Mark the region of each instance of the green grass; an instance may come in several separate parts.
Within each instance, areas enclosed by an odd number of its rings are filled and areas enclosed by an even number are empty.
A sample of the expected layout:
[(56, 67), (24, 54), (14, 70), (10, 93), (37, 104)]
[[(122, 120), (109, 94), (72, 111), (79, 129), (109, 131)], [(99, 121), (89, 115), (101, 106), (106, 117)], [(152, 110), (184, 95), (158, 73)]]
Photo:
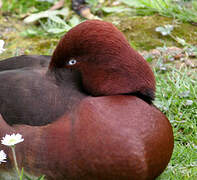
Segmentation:
[(20, 15), (29, 12), (33, 13), (46, 10), (50, 8), (52, 5), (51, 3), (47, 2), (40, 2), (36, 0), (2, 0), (3, 3), (2, 10), (4, 13), (17, 14), (15, 15), (20, 14)]
[[(118, 6), (110, 5), (113, 1), (108, 0), (101, 4), (94, 0), (86, 0), (94, 14), (97, 13), (103, 18), (109, 14), (116, 13), (121, 13), (127, 16), (131, 16), (138, 15), (142, 16), (151, 15), (157, 13), (163, 16), (172, 17), (176, 19), (180, 20), (184, 22), (190, 22), (197, 23), (197, 2), (195, 0), (187, 2), (187, 7), (184, 0), (179, 0), (179, 2), (175, 2), (172, 0), (121, 0), (122, 4)], [(14, 15), (22, 19), (33, 13), (36, 13), (47, 10), (54, 4), (46, 1), (42, 2), (35, 0), (2, 0), (3, 4), (2, 11), (4, 15)], [(60, 20), (64, 21), (69, 24), (68, 19), (66, 19), (71, 17), (72, 11), (66, 16), (59, 18), (59, 23), (56, 16), (56, 22), (51, 22), (51, 18), (49, 21), (45, 19), (40, 21), (41, 26), (43, 30), (50, 34), (55, 34), (62, 33), (66, 29), (64, 25), (63, 26)], [(65, 6), (71, 7), (71, 0), (65, 0)], [(125, 4), (129, 6), (129, 9), (121, 5)], [(83, 19), (79, 19), (80, 22)], [(58, 28), (54, 27), (58, 26)], [(33, 31), (36, 32), (36, 30)]]
[(164, 73), (158, 72), (160, 71), (155, 71), (156, 78), (157, 84), (157, 91), (155, 103), (166, 115), (170, 121), (173, 127), (174, 132), (175, 144), (173, 155), (171, 161), (166, 170), (158, 179), (161, 180), (193, 180), (197, 179), (197, 103), (196, 99), (197, 95), (197, 71), (190, 69), (185, 68), (180, 71), (172, 67), (170, 70)]
[[(155, 74), (157, 83), (157, 90), (155, 103), (157, 107), (164, 112), (170, 121), (173, 127), (175, 140), (175, 145), (172, 158), (166, 170), (157, 180), (197, 180), (197, 98), (197, 72), (195, 69), (183, 68), (179, 70), (175, 68), (171, 63), (167, 71), (163, 72), (159, 70), (155, 70)], [(179, 4), (169, 5), (170, 0), (163, 1), (164, 0), (155, 0), (151, 1), (140, 0), (137, 2), (146, 2), (145, 7), (143, 8), (137, 8), (137, 14), (145, 15), (148, 13), (158, 13), (164, 16), (174, 17), (183, 21), (192, 21), (196, 22), (197, 13), (192, 13), (197, 10), (197, 6), (192, 6), (191, 9), (187, 9)], [(49, 9), (48, 8), (53, 5), (46, 2), (39, 2), (35, 0), (3, 0), (3, 9), (2, 7), (3, 14), (18, 15), (16, 16), (26, 13), (34, 13)], [(45, 33), (34, 25), (34, 28), (24, 32), (22, 36), (33, 36), (38, 37), (40, 33), (41, 37)], [(66, 4), (67, 6), (68, 1), (70, 6), (70, 1), (67, 0)], [(51, 36), (52, 37), (58, 36), (56, 34)], [(50, 27), (45, 24), (45, 28)], [(131, 2), (131, 0), (127, 0), (127, 2)], [(12, 39), (9, 43), (13, 43)], [(40, 43), (42, 49), (43, 44)], [(160, 5), (157, 4), (162, 1)], [(45, 42), (44, 46), (46, 46)]]
[(150, 15), (154, 13), (158, 13), (163, 16), (172, 17), (180, 20), (184, 22), (197, 22), (197, 2), (195, 1), (190, 1), (190, 5), (187, 7), (183, 0), (180, 0), (179, 3), (172, 0), (133, 0), (132, 2), (129, 0), (122, 0), (124, 3), (132, 7), (136, 7), (137, 9), (137, 14), (140, 15)]

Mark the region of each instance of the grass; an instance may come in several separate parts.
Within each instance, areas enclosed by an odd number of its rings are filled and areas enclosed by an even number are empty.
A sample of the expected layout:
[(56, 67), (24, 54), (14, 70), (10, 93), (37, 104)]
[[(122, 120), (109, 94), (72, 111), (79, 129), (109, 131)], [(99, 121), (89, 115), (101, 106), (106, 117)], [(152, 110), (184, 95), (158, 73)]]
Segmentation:
[(175, 68), (171, 67), (169, 71), (162, 73), (156, 70), (155, 73), (157, 84), (157, 91), (155, 103), (166, 115), (170, 121), (173, 127), (174, 132), (175, 144), (173, 155), (171, 161), (166, 170), (157, 180), (193, 180), (197, 179), (197, 103), (196, 99), (197, 95), (197, 71), (186, 68), (179, 70)]
[(3, 12), (7, 14), (8, 13), (12, 14), (19, 15), (29, 12), (33, 13), (46, 10), (50, 8), (52, 4), (52, 3), (46, 1), (42, 2), (37, 1), (37, 0), (6, 0), (2, 0), (3, 4), (2, 9)]
[(133, 7), (133, 6), (137, 8), (137, 14), (140, 15), (149, 15), (154, 13), (158, 13), (163, 16), (172, 17), (180, 20), (184, 22), (197, 22), (197, 2), (195, 1), (191, 1), (189, 7), (186, 7), (186, 5), (183, 0), (180, 0), (179, 3), (174, 3), (173, 0), (133, 0), (133, 2), (132, 2), (129, 0), (123, 0), (124, 3), (128, 5)]

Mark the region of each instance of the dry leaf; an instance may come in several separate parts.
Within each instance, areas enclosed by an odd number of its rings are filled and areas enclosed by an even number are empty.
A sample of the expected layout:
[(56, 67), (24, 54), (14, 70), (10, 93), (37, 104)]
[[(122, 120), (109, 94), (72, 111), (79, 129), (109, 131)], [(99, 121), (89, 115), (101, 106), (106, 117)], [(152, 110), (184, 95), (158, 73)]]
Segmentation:
[(85, 7), (80, 10), (80, 15), (85, 18), (88, 19), (101, 19), (99, 17), (92, 14), (89, 7)]
[(64, 5), (64, 0), (59, 0), (58, 2), (53, 5), (50, 9), (51, 10), (56, 10), (62, 8)]
[(185, 64), (192, 68), (195, 68), (196, 66), (197, 65), (193, 64), (191, 60), (187, 59), (185, 60)]

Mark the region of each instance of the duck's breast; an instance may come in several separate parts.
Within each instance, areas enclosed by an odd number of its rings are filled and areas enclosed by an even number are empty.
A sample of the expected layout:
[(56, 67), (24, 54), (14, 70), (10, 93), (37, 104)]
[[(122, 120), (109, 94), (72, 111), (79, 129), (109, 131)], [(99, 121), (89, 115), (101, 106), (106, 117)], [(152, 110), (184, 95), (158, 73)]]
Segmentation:
[(173, 137), (172, 128), (168, 120), (163, 113), (153, 106), (134, 96), (108, 96), (104, 97), (88, 97), (83, 99), (69, 115), (64, 115), (57, 121), (47, 126), (42, 132), (40, 140), (37, 144), (41, 144), (42, 150), (36, 153), (32, 158), (38, 163), (42, 158), (41, 165), (39, 170), (32, 164), (37, 172), (41, 172), (47, 175), (49, 179), (94, 180), (122, 179), (127, 180), (132, 179), (136, 180), (155, 179), (166, 167), (170, 159), (173, 148)]
[[(70, 113), (63, 115), (57, 120), (50, 124), (43, 126), (30, 126), (18, 125), (10, 128), (2, 127), (1, 132), (7, 133), (10, 132), (20, 132), (24, 137), (25, 141), (17, 146), (17, 157), (19, 161), (19, 165), (31, 174), (38, 175), (45, 174), (48, 180), (60, 180), (64, 179), (77, 180), (120, 180), (142, 180), (155, 179), (166, 167), (170, 159), (173, 148), (173, 135), (171, 126), (167, 118), (155, 107), (134, 96), (108, 96), (104, 97), (86, 97), (75, 106)], [(10, 159), (12, 160), (11, 151), (7, 150)], [(5, 168), (10, 169), (10, 164), (4, 164)]]
[[(138, 180), (147, 179), (153, 179), (159, 175), (166, 167), (170, 159), (173, 148), (173, 137), (172, 128), (168, 120), (165, 115), (152, 105), (147, 104), (142, 100), (134, 96), (111, 96), (106, 97), (100, 97), (94, 98), (90, 97), (83, 100), (79, 107), (78, 114), (74, 123), (74, 137), (73, 141), (75, 145), (78, 159), (76, 165), (78, 169), (75, 176), (79, 178), (84, 177), (84, 179), (134, 179)], [(83, 174), (83, 172), (87, 172), (87, 174)]]

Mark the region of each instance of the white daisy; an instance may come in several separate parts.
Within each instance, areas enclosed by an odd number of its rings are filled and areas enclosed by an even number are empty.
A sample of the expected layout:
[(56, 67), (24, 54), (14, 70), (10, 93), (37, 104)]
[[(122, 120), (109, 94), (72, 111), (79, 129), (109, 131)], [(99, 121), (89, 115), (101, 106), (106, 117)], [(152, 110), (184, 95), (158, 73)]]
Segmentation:
[(3, 162), (7, 162), (5, 161), (6, 159), (6, 155), (4, 151), (2, 149), (0, 152), (0, 164)]
[(14, 145), (24, 141), (24, 139), (23, 139), (21, 134), (17, 133), (18, 134), (14, 134), (10, 135), (6, 134), (1, 141), (2, 144), (8, 146), (14, 146)]
[(6, 50), (3, 48), (5, 43), (4, 40), (0, 40), (0, 54), (4, 52)]

